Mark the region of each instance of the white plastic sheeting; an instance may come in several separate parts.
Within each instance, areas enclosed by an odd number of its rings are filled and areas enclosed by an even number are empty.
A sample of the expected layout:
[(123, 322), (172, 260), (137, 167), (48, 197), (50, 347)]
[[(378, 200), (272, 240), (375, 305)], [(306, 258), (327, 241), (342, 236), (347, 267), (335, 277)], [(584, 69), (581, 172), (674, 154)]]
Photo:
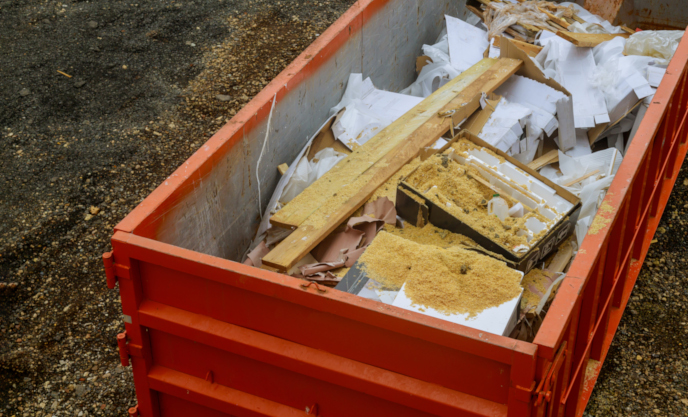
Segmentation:
[(350, 74), (349, 81), (342, 101), (331, 109), (331, 115), (337, 114), (344, 108), (344, 113), (339, 114), (332, 127), (335, 138), (351, 149), (364, 144), (383, 129), (421, 102), (422, 98), (414, 97), (407, 95), (379, 90), (375, 88), (370, 78), (363, 79), (361, 74)]
[(284, 189), (279, 200), (281, 203), (286, 204), (302, 192), (306, 188), (326, 173), (347, 155), (337, 152), (332, 148), (325, 148), (318, 152), (311, 161), (308, 161), (307, 156), (302, 157)]

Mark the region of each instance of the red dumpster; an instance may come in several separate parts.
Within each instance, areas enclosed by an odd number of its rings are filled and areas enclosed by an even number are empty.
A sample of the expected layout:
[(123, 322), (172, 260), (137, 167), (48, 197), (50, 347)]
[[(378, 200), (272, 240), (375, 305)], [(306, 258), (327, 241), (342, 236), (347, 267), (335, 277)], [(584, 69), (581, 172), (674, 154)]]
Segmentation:
[[(122, 362), (133, 366), (138, 406), (129, 414), (145, 416), (286, 416), (295, 415), (348, 416), (569, 416), (582, 415), (618, 325), (687, 150), (686, 68), (688, 61), (688, 40), (683, 39), (604, 201), (613, 209), (599, 211), (595, 230), (588, 233), (533, 343), (493, 335), (283, 275), (238, 263), (259, 223), (259, 210), (277, 181), (276, 165), (292, 160), (341, 96), (349, 72), (362, 72), (380, 80), (380, 88), (396, 91), (413, 82), (416, 55), (423, 43), (431, 43), (439, 32), (444, 14), (466, 17), (462, 3), (448, 0), (418, 3), (401, 0), (360, 0), (117, 226), (112, 240), (113, 252), (104, 256), (108, 285), (120, 287), (126, 332), (118, 338)], [(260, 166), (261, 202), (254, 173), (273, 103), (270, 144)]]

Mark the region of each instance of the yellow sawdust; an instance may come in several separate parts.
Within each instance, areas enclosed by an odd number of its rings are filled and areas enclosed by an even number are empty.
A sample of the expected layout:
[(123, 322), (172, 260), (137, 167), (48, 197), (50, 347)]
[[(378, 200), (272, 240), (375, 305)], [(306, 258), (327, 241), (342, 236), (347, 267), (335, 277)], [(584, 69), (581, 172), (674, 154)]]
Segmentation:
[[(473, 178), (483, 178), (477, 169), (471, 166), (463, 166), (446, 155), (434, 155), (424, 162), (408, 178), (405, 182), (458, 219), (494, 242), (509, 250), (519, 245), (529, 245), (526, 236), (518, 236), (519, 231), (526, 231), (525, 222), (533, 216), (545, 224), (549, 221), (537, 211), (528, 212), (521, 218), (507, 217), (503, 223), (498, 217), (488, 214), (487, 204), (496, 192)], [(530, 245), (538, 241), (541, 237), (547, 233), (546, 229), (532, 239)]]
[(505, 263), (484, 255), (457, 247), (446, 249), (433, 245), (423, 245), (382, 230), (360, 259), (369, 277), (379, 283), (383, 289), (398, 290), (406, 283), (405, 292), (414, 304), (426, 308), (432, 308), (446, 315), (457, 314), (468, 314), (471, 318), (488, 308), (495, 307), (515, 298), (521, 293), (521, 274), (507, 267)]
[(372, 202), (382, 197), (387, 197), (392, 203), (396, 203), (396, 198), (397, 188), (402, 179), (412, 172), (415, 168), (419, 166), (421, 161), (419, 156), (412, 161), (405, 165), (384, 184), (378, 188), (368, 201)]
[(437, 246), (442, 248), (459, 247), (473, 247), (478, 246), (473, 240), (465, 236), (442, 229), (436, 227), (430, 224), (428, 224), (423, 227), (416, 227), (407, 223), (404, 228), (397, 228), (393, 225), (386, 224), (383, 229), (387, 232), (412, 241), (419, 244)]

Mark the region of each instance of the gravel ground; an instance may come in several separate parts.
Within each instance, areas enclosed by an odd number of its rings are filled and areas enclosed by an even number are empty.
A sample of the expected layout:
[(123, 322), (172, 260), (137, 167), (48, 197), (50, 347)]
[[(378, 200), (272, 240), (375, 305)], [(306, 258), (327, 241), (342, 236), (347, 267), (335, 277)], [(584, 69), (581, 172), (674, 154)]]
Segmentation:
[(0, 289), (0, 416), (54, 416), (123, 415), (136, 402), (130, 368), (120, 366), (115, 336), (123, 330), (118, 290), (107, 290), (100, 256), (108, 249), (113, 226), (271, 80), (347, 8), (354, 0), (334, 0), (317, 2), (285, 1), (230, 1), (128, 2), (101, 0), (87, 2), (25, 1), (0, 1), (0, 130), (3, 145), (0, 149), (0, 184), (4, 184), (0, 205), (0, 282), (18, 283), (16, 290)]
[[(49, 416), (126, 415), (126, 409), (136, 403), (130, 368), (120, 367), (115, 337), (122, 329), (118, 290), (107, 290), (100, 255), (108, 249), (112, 227), (247, 102), (354, 1), (230, 1), (126, 2), (110, 0), (74, 1), (0, 1), (0, 133), (0, 184), (4, 184), (0, 205), (0, 282), (18, 283), (17, 289), (0, 289), (0, 416)], [(682, 267), (687, 256), (682, 244), (688, 187), (683, 172), (637, 287), (588, 410), (590, 416), (621, 415), (686, 415), (688, 409), (686, 339), (686, 276)]]
[(685, 244), (688, 233), (688, 165), (684, 163), (655, 237), (656, 242), (652, 244), (607, 358), (587, 409), (588, 416), (688, 416), (688, 311), (688, 274), (685, 267), (688, 254)]

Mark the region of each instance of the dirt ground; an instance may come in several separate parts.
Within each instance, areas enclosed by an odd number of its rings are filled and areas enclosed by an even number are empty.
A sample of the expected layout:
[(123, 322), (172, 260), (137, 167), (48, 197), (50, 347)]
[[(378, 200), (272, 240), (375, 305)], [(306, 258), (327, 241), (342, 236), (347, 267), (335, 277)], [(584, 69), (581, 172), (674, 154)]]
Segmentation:
[[(109, 249), (109, 237), (114, 226), (339, 16), (354, 0), (308, 1), (229, 0), (169, 2), (77, 1), (0, 0), (0, 182), (0, 282), (17, 283), (16, 289), (0, 288), (0, 417), (122, 415), (136, 402), (130, 369), (120, 366), (115, 337), (123, 329), (118, 290), (107, 290), (100, 256)], [(589, 416), (624, 415), (688, 415), (688, 361), (686, 350), (688, 278), (684, 269), (688, 181), (683, 171), (624, 320), (588, 410)]]

